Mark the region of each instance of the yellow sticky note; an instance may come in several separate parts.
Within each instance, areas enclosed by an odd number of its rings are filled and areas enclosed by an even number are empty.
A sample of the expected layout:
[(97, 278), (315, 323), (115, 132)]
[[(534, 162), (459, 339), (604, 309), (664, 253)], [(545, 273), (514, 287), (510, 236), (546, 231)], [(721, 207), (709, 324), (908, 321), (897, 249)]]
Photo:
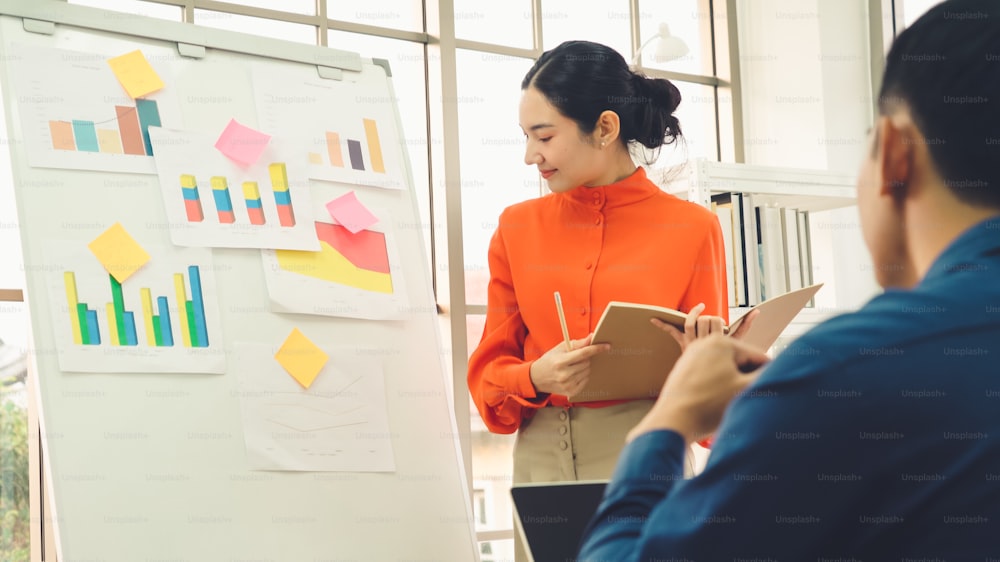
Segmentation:
[(137, 98), (156, 91), (164, 87), (164, 83), (139, 49), (123, 55), (109, 59), (108, 63), (115, 75), (130, 97)]
[(308, 389), (328, 360), (328, 355), (319, 348), (300, 331), (296, 327), (287, 338), (274, 357), (282, 366), (299, 384)]
[(87, 245), (105, 269), (121, 284), (150, 260), (150, 256), (126, 230), (120, 223), (116, 223)]

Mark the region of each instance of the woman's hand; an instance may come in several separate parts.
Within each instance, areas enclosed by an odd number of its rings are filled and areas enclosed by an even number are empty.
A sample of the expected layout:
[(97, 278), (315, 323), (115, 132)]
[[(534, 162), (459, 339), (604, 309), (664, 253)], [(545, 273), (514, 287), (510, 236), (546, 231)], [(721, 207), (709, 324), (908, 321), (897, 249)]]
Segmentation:
[[(708, 315), (700, 316), (705, 307), (704, 303), (699, 303), (688, 312), (683, 332), (667, 323), (655, 318), (651, 320), (654, 325), (670, 334), (678, 342), (683, 352), (694, 340), (716, 334), (725, 334), (725, 323), (721, 317)], [(737, 330), (729, 335), (736, 339), (741, 339), (749, 330), (759, 311), (755, 309), (750, 311)]]
[(532, 363), (530, 367), (530, 374), (531, 380), (537, 391), (570, 396), (574, 395), (580, 391), (588, 381), (590, 370), (590, 359), (600, 353), (610, 350), (610, 344), (601, 344), (591, 345), (593, 333), (580, 340), (571, 340), (572, 350), (567, 350), (564, 342), (559, 343)]

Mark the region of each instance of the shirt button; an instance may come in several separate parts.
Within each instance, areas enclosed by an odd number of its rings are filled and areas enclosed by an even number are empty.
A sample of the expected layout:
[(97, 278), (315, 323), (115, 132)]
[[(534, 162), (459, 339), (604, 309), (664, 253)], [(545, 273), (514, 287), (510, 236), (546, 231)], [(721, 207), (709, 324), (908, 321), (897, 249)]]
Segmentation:
[(592, 268), (592, 263), (588, 262), (585, 267), (588, 270)]
[(582, 315), (586, 315), (586, 309), (581, 308), (580, 313)]
[(559, 413), (559, 417), (560, 421), (565, 421), (567, 418), (567, 414), (564, 410)]
[(560, 441), (559, 446), (561, 450), (565, 450), (564, 451), (568, 449), (568, 443), (565, 441)]
[(568, 431), (566, 426), (560, 426), (559, 429), (559, 434), (561, 435), (565, 435), (567, 432)]
[(595, 225), (600, 225), (601, 223), (601, 218), (597, 218), (596, 220), (595, 218)]

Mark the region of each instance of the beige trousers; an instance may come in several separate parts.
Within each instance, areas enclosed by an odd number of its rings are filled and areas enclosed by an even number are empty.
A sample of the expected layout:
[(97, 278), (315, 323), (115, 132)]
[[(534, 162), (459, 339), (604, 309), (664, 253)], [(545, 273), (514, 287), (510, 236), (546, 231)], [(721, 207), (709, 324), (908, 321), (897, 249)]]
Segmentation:
[[(617, 405), (600, 408), (572, 407), (568, 408), (548, 407), (539, 409), (534, 417), (523, 422), (517, 434), (514, 449), (514, 483), (565, 481), (582, 480), (601, 480), (610, 478), (624, 444), (625, 436), (645, 415), (653, 405), (654, 400), (636, 400)], [(515, 562), (525, 562), (531, 560), (519, 534), (515, 532)], [(692, 466), (686, 466), (686, 474), (694, 471)], [(686, 464), (691, 465), (691, 454)]]

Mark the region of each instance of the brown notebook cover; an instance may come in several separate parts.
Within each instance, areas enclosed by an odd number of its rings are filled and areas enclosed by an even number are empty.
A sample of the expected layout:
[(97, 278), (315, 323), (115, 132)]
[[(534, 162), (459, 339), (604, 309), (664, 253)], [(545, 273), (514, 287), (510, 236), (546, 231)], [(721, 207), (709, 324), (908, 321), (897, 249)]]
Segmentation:
[[(568, 398), (574, 402), (620, 399), (655, 398), (659, 393), (669, 372), (681, 354), (680, 345), (667, 333), (651, 324), (650, 318), (658, 318), (683, 330), (686, 314), (675, 310), (650, 305), (613, 301), (605, 309), (595, 331), (592, 343), (611, 343), (611, 351), (595, 356), (591, 361), (591, 371), (588, 384), (575, 395)], [(742, 340), (765, 351), (775, 342), (782, 332), (824, 284), (820, 283), (774, 297), (752, 308), (761, 311)], [(728, 331), (735, 332), (750, 311), (729, 324)]]

